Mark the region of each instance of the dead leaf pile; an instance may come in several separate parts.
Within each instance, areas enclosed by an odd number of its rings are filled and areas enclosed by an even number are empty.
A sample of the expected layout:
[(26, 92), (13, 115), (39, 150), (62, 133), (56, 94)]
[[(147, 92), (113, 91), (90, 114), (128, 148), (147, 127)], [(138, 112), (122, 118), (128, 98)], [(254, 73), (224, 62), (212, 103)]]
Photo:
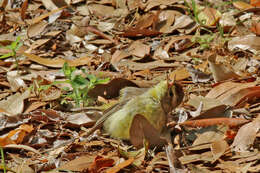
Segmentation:
[[(1, 159), (0, 171), (15, 172), (89, 172), (93, 173), (106, 172), (112, 173), (125, 172), (260, 172), (260, 36), (260, 0), (238, 1), (162, 0), (31, 0), (16, 1), (2, 0), (0, 6), (0, 147), (5, 157)], [(129, 100), (149, 88), (166, 79), (181, 84), (185, 93), (183, 103), (167, 116), (165, 130), (160, 135), (150, 126), (141, 124), (146, 121), (141, 114), (135, 117), (131, 133), (134, 137), (138, 137), (140, 128), (146, 128), (149, 137), (155, 139), (161, 138), (166, 141), (163, 147), (151, 148), (147, 141), (138, 141), (138, 144), (143, 144), (143, 148), (135, 148), (133, 141), (124, 141), (111, 138), (100, 129), (88, 137), (85, 136), (101, 116), (119, 104), (121, 100)], [(65, 82), (67, 76), (61, 70), (64, 64), (77, 68), (71, 80), (78, 74), (84, 77), (91, 74), (99, 79), (110, 78), (109, 82), (95, 85), (88, 93), (89, 105), (76, 107), (72, 96), (63, 101), (72, 87)], [(126, 87), (138, 87), (143, 89), (136, 90), (132, 89), (119, 91)]]

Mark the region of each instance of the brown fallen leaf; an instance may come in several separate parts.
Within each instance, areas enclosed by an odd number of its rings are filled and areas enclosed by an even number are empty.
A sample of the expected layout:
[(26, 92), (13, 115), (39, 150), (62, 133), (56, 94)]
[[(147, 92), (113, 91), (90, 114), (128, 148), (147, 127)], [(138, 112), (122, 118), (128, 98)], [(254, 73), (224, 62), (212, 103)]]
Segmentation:
[(30, 38), (33, 37), (37, 36), (38, 35), (43, 32), (46, 27), (47, 27), (48, 23), (44, 20), (42, 21), (29, 26), (29, 28), (27, 30), (27, 34)]
[(120, 171), (121, 169), (126, 167), (133, 163), (134, 159), (135, 158), (129, 158), (129, 159), (125, 161), (120, 163), (113, 167), (106, 170), (106, 173), (116, 173)]
[(214, 141), (211, 145), (211, 148), (210, 146), (214, 159), (211, 163), (213, 163), (221, 157), (225, 152), (228, 148), (229, 146), (227, 142), (223, 139), (219, 139), (221, 140)]
[(33, 24), (37, 23), (50, 16), (55, 13), (59, 12), (68, 7), (66, 6), (56, 9), (53, 10), (49, 12), (43, 14), (31, 20), (28, 20), (28, 23), (32, 25)]
[(76, 171), (80, 171), (87, 170), (93, 162), (93, 160), (94, 160), (96, 156), (94, 155), (83, 155), (79, 157), (66, 163), (67, 164), (63, 164), (58, 168), (56, 169), (61, 170), (65, 170)]
[(26, 17), (26, 13), (28, 6), (28, 0), (25, 0), (22, 5), (21, 8), (21, 12), (20, 10), (21, 16), (21, 20), (22, 18), (23, 22)]
[(255, 140), (257, 132), (259, 131), (260, 125), (260, 116), (257, 117), (259, 118), (257, 118), (251, 122), (247, 124), (246, 124), (240, 128), (231, 146), (234, 151), (241, 152), (248, 152), (248, 150), (253, 144)]
[(220, 84), (216, 86), (211, 90), (210, 91), (206, 96), (208, 98), (217, 98), (217, 99), (221, 97), (221, 98), (225, 98), (226, 96), (223, 97), (223, 95), (230, 95), (236, 93), (240, 90), (246, 88), (255, 86), (258, 83), (254, 82), (244, 83), (238, 83), (229, 81)]
[(135, 56), (142, 58), (146, 56), (147, 55), (149, 55), (150, 51), (150, 46), (142, 43), (141, 41), (134, 41), (129, 47), (128, 49), (129, 53)]
[(193, 127), (206, 127), (215, 125), (219, 125), (221, 124), (226, 125), (232, 127), (239, 126), (248, 122), (250, 121), (242, 118), (209, 118), (207, 119), (193, 120), (189, 120), (179, 124), (179, 125)]
[(0, 103), (0, 109), (5, 112), (6, 115), (11, 116), (17, 116), (17, 114), (19, 114), (23, 112), (24, 108), (24, 100), (30, 97), (30, 92), (31, 91), (27, 90), (25, 92), (21, 94), (22, 93), (17, 93), (6, 98), (8, 99), (4, 100), (1, 100)]
[(122, 78), (116, 78), (110, 81), (106, 84), (100, 84), (96, 85), (93, 89), (89, 91), (88, 95), (91, 97), (95, 98), (99, 96), (103, 97), (107, 99), (109, 98), (113, 98), (118, 97), (121, 89), (125, 87), (138, 87), (135, 83), (129, 80)]
[(137, 37), (152, 36), (156, 36), (161, 34), (161, 32), (155, 30), (147, 29), (145, 29), (131, 28), (127, 30), (122, 33), (121, 36), (128, 37)]
[(236, 74), (233, 70), (231, 66), (229, 66), (229, 67), (223, 64), (218, 64), (215, 62), (216, 54), (215, 54), (208, 56), (208, 60), (211, 72), (212, 72), (215, 83), (216, 82), (222, 81), (230, 79), (236, 79), (240, 77), (240, 76)]
[(254, 99), (255, 98), (259, 98), (260, 96), (260, 87), (258, 86), (254, 86), (258, 83), (255, 82), (245, 83), (226, 82), (221, 84), (220, 84), (212, 89), (206, 96), (208, 98), (213, 98), (218, 100), (227, 105), (234, 106), (238, 106), (243, 103), (247, 102)]
[(23, 53), (28, 59), (32, 61), (40, 64), (43, 65), (50, 67), (60, 68), (63, 67), (64, 63), (67, 62), (69, 66), (78, 66), (85, 65), (91, 62), (91, 58), (87, 57), (83, 57), (72, 60), (65, 60), (61, 58), (49, 59), (51, 58), (43, 58), (39, 56), (32, 54), (27, 53)]
[(37, 102), (32, 102), (27, 108), (24, 112), (26, 114), (31, 112), (41, 107), (46, 105), (48, 103), (39, 101), (38, 102), (36, 101)]
[(102, 171), (102, 169), (109, 167), (110, 167), (114, 164), (114, 160), (109, 158), (105, 158), (101, 156), (96, 156), (96, 157), (94, 161), (90, 166), (88, 169), (90, 173), (98, 173)]

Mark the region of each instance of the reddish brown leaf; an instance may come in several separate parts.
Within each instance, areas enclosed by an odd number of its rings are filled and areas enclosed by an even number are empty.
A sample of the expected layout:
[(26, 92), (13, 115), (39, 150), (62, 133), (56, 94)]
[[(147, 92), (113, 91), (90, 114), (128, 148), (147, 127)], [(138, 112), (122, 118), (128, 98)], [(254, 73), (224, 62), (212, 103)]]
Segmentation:
[(28, 0), (25, 0), (22, 5), (21, 8), (21, 18), (24, 22), (24, 19), (26, 19), (26, 13), (28, 6)]
[(115, 173), (119, 171), (123, 168), (128, 166), (133, 163), (134, 159), (135, 158), (129, 158), (129, 159), (121, 163), (120, 163), (117, 165), (107, 170), (106, 173)]
[(145, 29), (131, 28), (125, 31), (125, 32), (121, 34), (121, 36), (128, 37), (136, 37), (151, 36), (156, 36), (161, 34), (162, 33), (155, 30)]
[(113, 165), (114, 161), (113, 159), (105, 158), (104, 158), (101, 156), (97, 156), (92, 164), (89, 169), (90, 172), (93, 173), (97, 173), (101, 172), (104, 168), (111, 167)]
[(209, 119), (192, 120), (185, 121), (179, 125), (193, 127), (205, 127), (210, 126), (223, 124), (232, 127), (239, 126), (248, 122), (250, 121), (242, 118), (211, 118)]

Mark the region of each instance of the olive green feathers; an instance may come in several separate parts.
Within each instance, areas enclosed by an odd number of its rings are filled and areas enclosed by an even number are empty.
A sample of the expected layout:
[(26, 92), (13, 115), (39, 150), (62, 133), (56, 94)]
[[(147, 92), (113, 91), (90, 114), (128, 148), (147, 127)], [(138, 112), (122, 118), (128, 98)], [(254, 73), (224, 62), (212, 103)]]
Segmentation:
[(183, 98), (183, 91), (181, 86), (177, 84), (169, 84), (168, 81), (163, 81), (141, 94), (130, 99), (123, 105), (121, 109), (118, 110), (109, 116), (104, 122), (103, 126), (105, 131), (115, 138), (124, 139), (129, 139), (131, 134), (129, 134), (132, 122), (135, 115), (141, 115), (145, 117), (149, 121), (152, 126), (160, 132), (164, 129), (166, 124), (167, 118), (167, 114), (180, 104)]

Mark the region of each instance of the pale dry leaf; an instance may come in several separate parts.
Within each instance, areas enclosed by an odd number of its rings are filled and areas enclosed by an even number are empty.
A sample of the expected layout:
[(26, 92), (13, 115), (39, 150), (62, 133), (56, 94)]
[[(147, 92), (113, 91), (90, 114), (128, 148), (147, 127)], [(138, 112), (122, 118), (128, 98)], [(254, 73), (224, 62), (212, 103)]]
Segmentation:
[(20, 149), (30, 151), (35, 153), (41, 155), (41, 153), (35, 149), (29, 146), (20, 144), (19, 145), (17, 144), (10, 144), (6, 145), (2, 148), (7, 148)]
[(146, 4), (147, 4), (145, 10), (146, 11), (148, 11), (153, 8), (159, 6), (163, 5), (166, 6), (173, 4), (178, 2), (178, 0), (148, 0)]
[(231, 15), (235, 12), (232, 11), (230, 12), (223, 13), (219, 22), (219, 23), (223, 28), (224, 32), (230, 32), (236, 25), (236, 21), (233, 15)]
[(244, 50), (248, 50), (254, 53), (255, 55), (260, 49), (260, 37), (253, 35), (247, 35), (245, 36), (235, 37), (231, 39), (228, 43), (228, 49), (230, 49), (232, 51), (237, 48), (240, 49)]
[(133, 55), (141, 58), (145, 57), (145, 56), (150, 54), (150, 46), (142, 43), (141, 41), (134, 41), (130, 46), (128, 49), (129, 53)]
[(186, 164), (199, 161), (203, 161), (210, 162), (214, 160), (214, 158), (211, 151), (207, 151), (209, 152), (205, 152), (201, 154), (193, 154), (189, 155), (181, 156), (179, 159), (182, 164)]
[(225, 135), (224, 135), (228, 128), (227, 126), (217, 126), (217, 129), (214, 125), (213, 127), (205, 128), (206, 131), (200, 134), (198, 134), (198, 136), (193, 143), (192, 146), (195, 146), (189, 149), (190, 150), (199, 150), (209, 148), (211, 147), (211, 144), (209, 143), (212, 143), (218, 140), (221, 140), (225, 138)]
[(157, 30), (158, 28), (160, 32), (164, 33), (168, 33), (172, 32), (171, 26), (172, 26), (175, 20), (175, 16), (180, 16), (181, 14), (180, 12), (173, 10), (162, 10), (164, 11), (160, 12), (159, 16), (159, 20), (160, 20), (157, 25), (156, 28)]
[(212, 72), (215, 83), (216, 82), (222, 81), (230, 79), (236, 79), (240, 77), (240, 76), (235, 73), (231, 66), (229, 66), (222, 64), (217, 64), (215, 61), (215, 55), (213, 55), (209, 57), (208, 60), (211, 72)]
[(220, 102), (222, 101), (219, 101), (214, 98), (210, 98), (201, 96), (197, 96), (193, 94), (191, 94), (189, 99), (188, 104), (196, 108), (197, 110), (198, 108), (201, 103), (203, 104), (203, 108), (202, 111), (205, 111), (221, 105), (222, 105), (224, 104)]
[(236, 93), (240, 90), (246, 88), (255, 86), (257, 84), (256, 82), (244, 83), (238, 83), (229, 81), (220, 84), (212, 89), (206, 96), (208, 98), (222, 99), (225, 98), (230, 95)]
[(74, 126), (76, 127), (83, 126), (89, 126), (93, 125), (96, 121), (90, 118), (84, 113), (78, 113), (74, 114), (70, 114), (67, 118), (66, 121), (68, 122), (69, 126), (73, 126), (72, 127)]
[(112, 17), (115, 10), (113, 7), (99, 4), (89, 4), (88, 7), (89, 11), (93, 14), (98, 17)]
[(227, 142), (223, 139), (219, 139), (221, 140), (214, 141), (211, 145), (211, 148), (210, 146), (214, 159), (212, 162), (213, 163), (223, 155), (228, 148), (229, 146)]
[(37, 40), (34, 42), (33, 43), (30, 47), (30, 49), (33, 49), (31, 50), (36, 49), (50, 41), (52, 39), (40, 39), (38, 40)]
[(44, 20), (43, 20), (40, 22), (32, 25), (31, 24), (27, 30), (27, 34), (30, 38), (33, 37), (40, 35), (44, 30), (47, 26), (49, 24)]
[(122, 59), (129, 57), (130, 55), (128, 52), (119, 50), (116, 50), (112, 56), (111, 61), (110, 61), (112, 65), (113, 65), (116, 69), (118, 64)]
[(231, 146), (234, 151), (241, 152), (248, 152), (248, 151), (253, 144), (255, 140), (257, 132), (259, 131), (260, 125), (260, 119), (258, 118), (257, 117), (254, 121), (244, 125), (240, 128)]
[(203, 25), (210, 26), (215, 26), (216, 24), (219, 20), (221, 16), (221, 13), (217, 10), (213, 8), (207, 7), (202, 10), (204, 11), (202, 11), (198, 14), (198, 18), (200, 22), (201, 21)]
[(78, 66), (88, 64), (91, 60), (91, 58), (89, 57), (81, 57), (76, 59), (70, 60), (65, 60), (61, 58), (49, 59), (51, 58), (43, 58), (39, 56), (32, 54), (27, 53), (23, 53), (28, 59), (32, 61), (40, 64), (43, 65), (50, 67), (54, 67), (59, 68), (63, 67), (64, 63), (67, 62), (71, 66)]
[(126, 59), (124, 60), (123, 60), (118, 63), (118, 67), (127, 67), (131, 70), (137, 71), (141, 70), (145, 70), (149, 69), (150, 70), (158, 68), (172, 68), (180, 66), (178, 62), (171, 63), (167, 63), (162, 60), (160, 60), (144, 63), (135, 62), (127, 59)]
[(7, 73), (7, 79), (11, 88), (12, 91), (15, 92), (19, 90), (21, 88), (22, 88), (26, 89), (27, 87), (24, 81), (21, 76), (18, 75), (18, 71), (11, 71)]
[(82, 156), (81, 156), (64, 164), (57, 169), (60, 170), (64, 170), (77, 171), (81, 171), (85, 170), (90, 167), (90, 166), (93, 162), (94, 158), (95, 160), (96, 155), (84, 155)]
[(22, 113), (24, 108), (24, 100), (30, 97), (30, 92), (31, 91), (27, 90), (25, 92), (21, 94), (22, 93), (17, 93), (6, 98), (8, 99), (5, 100), (1, 100), (0, 103), (0, 109), (5, 111), (4, 112), (9, 116), (16, 116), (18, 114)]

